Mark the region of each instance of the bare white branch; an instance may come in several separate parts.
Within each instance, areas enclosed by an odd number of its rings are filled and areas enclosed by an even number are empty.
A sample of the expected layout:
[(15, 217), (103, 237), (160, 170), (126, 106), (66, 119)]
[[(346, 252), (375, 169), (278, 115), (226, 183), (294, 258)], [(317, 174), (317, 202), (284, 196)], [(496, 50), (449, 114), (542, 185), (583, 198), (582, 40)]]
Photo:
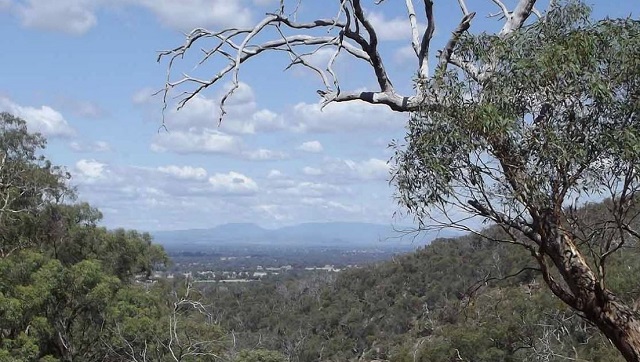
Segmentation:
[(517, 5), (514, 11), (510, 13), (505, 24), (500, 32), (500, 35), (505, 35), (514, 31), (522, 27), (524, 23), (528, 18), (531, 14), (536, 0), (520, 0)]
[(539, 10), (534, 7), (532, 7), (532, 12), (538, 19), (542, 19), (543, 15), (542, 14)]
[(420, 51), (420, 46), (419, 33), (416, 14), (414, 6), (412, 0), (406, 0), (406, 4), (409, 17), (409, 21), (412, 32), (412, 46), (414, 50), (415, 55), (419, 57)]
[[(389, 77), (380, 51), (378, 34), (359, 0), (334, 0), (338, 7), (336, 17), (300, 22), (296, 20), (301, 1), (296, 2), (293, 11), (288, 12), (285, 6), (286, 1), (282, 0), (278, 12), (268, 14), (252, 28), (231, 28), (215, 31), (197, 28), (188, 35), (183, 45), (159, 54), (159, 59), (168, 58), (168, 74), (163, 93), (166, 110), (169, 92), (175, 88), (186, 89), (178, 96), (177, 109), (182, 108), (194, 97), (224, 78), (230, 78), (231, 86), (222, 97), (220, 105), (220, 121), (226, 113), (224, 104), (239, 86), (241, 67), (246, 61), (267, 51), (283, 52), (289, 55), (290, 62), (285, 69), (299, 65), (317, 74), (323, 85), (324, 89), (318, 91), (324, 104), (357, 100), (373, 104), (383, 104), (396, 111), (411, 112), (431, 101), (423, 94), (430, 76), (429, 57), (431, 39), (435, 30), (433, 0), (423, 0), (425, 12), (422, 16), (428, 26), (420, 38), (419, 30), (420, 16), (416, 11), (413, 0), (405, 0), (411, 34), (411, 46), (418, 60), (417, 73), (419, 78), (415, 94), (401, 95), (397, 93)], [(458, 0), (463, 16), (446, 45), (440, 52), (437, 66), (444, 70), (449, 63), (459, 68), (476, 80), (484, 79), (491, 74), (492, 64), (486, 64), (481, 67), (463, 60), (455, 54), (459, 39), (469, 28), (475, 13), (468, 10), (465, 0)], [(373, 70), (378, 89), (361, 92), (343, 92), (334, 67), (340, 52), (365, 62)], [(197, 43), (202, 43), (213, 40), (213, 46), (202, 50), (203, 55), (196, 66), (218, 57), (226, 62), (214, 75), (207, 79), (184, 74), (178, 79), (171, 79), (171, 72), (175, 61), (181, 59)], [(520, 0), (513, 11), (509, 11), (503, 0), (491, 0), (499, 7), (506, 21), (499, 34), (505, 35), (521, 27), (532, 13), (542, 16), (532, 7), (537, 0)], [(324, 70), (309, 61), (309, 57), (326, 48), (334, 48)], [(322, 35), (319, 31), (325, 31), (327, 35)]]
[(500, 0), (492, 0), (500, 9), (501, 12), (505, 19), (509, 19), (510, 17), (510, 13), (508, 9), (504, 3)]
[(459, 5), (463, 14), (465, 16), (469, 14), (469, 12), (465, 2), (465, 0), (458, 0)]

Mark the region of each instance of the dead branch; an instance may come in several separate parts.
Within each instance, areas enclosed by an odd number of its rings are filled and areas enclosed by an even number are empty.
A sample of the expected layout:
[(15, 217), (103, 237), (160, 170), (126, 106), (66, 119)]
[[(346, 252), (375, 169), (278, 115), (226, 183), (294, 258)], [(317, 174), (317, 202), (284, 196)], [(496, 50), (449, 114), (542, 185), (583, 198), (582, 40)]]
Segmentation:
[[(423, 0), (424, 17), (427, 27), (421, 37), (419, 33), (419, 17), (412, 0), (405, 0), (408, 16), (408, 25), (411, 30), (411, 45), (417, 57), (418, 86), (415, 94), (403, 95), (397, 92), (389, 76), (380, 50), (378, 34), (360, 0), (339, 0), (334, 2), (338, 12), (334, 18), (320, 18), (309, 21), (298, 21), (301, 1), (296, 1), (292, 11), (287, 10), (287, 1), (282, 0), (276, 13), (269, 13), (252, 28), (230, 28), (214, 31), (198, 28), (188, 34), (183, 45), (159, 53), (158, 60), (168, 59), (167, 77), (164, 88), (160, 91), (166, 110), (170, 94), (175, 89), (181, 90), (177, 97), (177, 110), (183, 107), (194, 97), (224, 79), (230, 80), (231, 85), (220, 101), (220, 122), (226, 113), (225, 103), (238, 87), (243, 63), (265, 52), (283, 52), (289, 55), (290, 62), (286, 69), (299, 65), (318, 75), (324, 88), (317, 91), (324, 105), (334, 102), (361, 101), (372, 104), (384, 104), (394, 111), (411, 112), (434, 101), (420, 84), (426, 84), (433, 75), (429, 73), (429, 55), (431, 40), (435, 30), (434, 4), (432, 0)], [(441, 69), (450, 64), (460, 69), (476, 80), (484, 80), (490, 75), (491, 65), (487, 63), (481, 69), (455, 55), (458, 39), (468, 31), (475, 13), (469, 11), (464, 0), (458, 0), (463, 16), (446, 45), (439, 53), (437, 65)], [(342, 91), (334, 66), (339, 53), (349, 54), (354, 59), (362, 61), (373, 70), (378, 89), (362, 91)], [(196, 66), (217, 59), (227, 62), (214, 75), (204, 79), (186, 74), (176, 79), (172, 77), (176, 63), (184, 58), (197, 45), (202, 47), (202, 56)], [(520, 0), (513, 11), (509, 11), (505, 4), (498, 0), (492, 0), (502, 11), (505, 23), (499, 34), (505, 35), (521, 27), (534, 11), (535, 0)], [(325, 48), (335, 49), (324, 69), (312, 64), (306, 58)], [(211, 41), (210, 47), (204, 46)]]

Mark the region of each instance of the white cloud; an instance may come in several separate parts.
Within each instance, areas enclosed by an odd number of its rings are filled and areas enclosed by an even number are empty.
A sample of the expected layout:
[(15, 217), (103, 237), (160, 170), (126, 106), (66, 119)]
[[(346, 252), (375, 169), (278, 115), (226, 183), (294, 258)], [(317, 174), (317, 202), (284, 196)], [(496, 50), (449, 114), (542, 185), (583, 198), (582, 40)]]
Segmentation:
[(308, 166), (303, 168), (303, 172), (305, 175), (312, 176), (318, 176), (323, 174), (323, 172), (321, 169), (310, 167), (309, 168)]
[(186, 131), (173, 131), (161, 133), (155, 136), (150, 149), (156, 152), (161, 152), (172, 151), (180, 154), (207, 153), (238, 154), (242, 146), (240, 140), (235, 137), (218, 131), (205, 129), (200, 131), (192, 128)]
[(265, 216), (252, 210), (253, 206), (264, 201), (258, 199), (258, 184), (247, 175), (237, 172), (221, 172), (208, 175), (200, 167), (171, 165), (158, 167), (115, 166), (92, 160), (81, 160), (73, 170), (74, 177), (72, 181), (78, 188), (81, 198), (104, 211), (106, 224), (111, 227), (125, 227), (140, 228), (144, 230), (201, 227), (211, 226), (212, 217), (217, 219), (216, 223), (239, 221)]
[(154, 94), (158, 91), (158, 89), (154, 89), (150, 87), (144, 87), (134, 92), (134, 93), (131, 98), (133, 103), (138, 105), (143, 104), (149, 103), (153, 98)]
[(299, 201), (305, 205), (309, 205), (315, 208), (331, 209), (335, 209), (349, 213), (358, 213), (362, 211), (362, 207), (355, 205), (347, 205), (343, 203), (335, 201), (323, 199), (324, 198), (314, 198), (306, 197), (308, 198), (303, 198)]
[(294, 196), (295, 197), (324, 197), (342, 195), (349, 193), (349, 189), (335, 185), (333, 185), (328, 183), (318, 182), (300, 181), (302, 182), (289, 182), (282, 186), (286, 186), (276, 190), (276, 192), (282, 195)]
[(388, 179), (390, 170), (390, 165), (386, 161), (378, 159), (372, 158), (362, 162), (356, 162), (349, 160), (345, 160), (344, 163), (361, 178), (366, 180), (381, 179)]
[(69, 142), (69, 146), (73, 151), (82, 153), (99, 152), (107, 152), (111, 151), (111, 147), (108, 142), (104, 141), (86, 142), (77, 141)]
[(338, 133), (346, 131), (387, 130), (402, 130), (408, 115), (390, 110), (388, 107), (380, 105), (371, 105), (366, 102), (355, 102), (332, 103), (327, 105), (323, 110), (321, 104), (317, 103), (312, 104), (306, 103), (299, 103), (294, 106), (288, 118), (295, 120), (291, 128), (297, 132), (317, 132)]
[(259, 149), (251, 151), (246, 151), (242, 153), (243, 157), (244, 157), (250, 160), (258, 161), (279, 160), (285, 159), (289, 156), (285, 153), (280, 151), (276, 151), (265, 149)]
[[(244, 83), (240, 83), (239, 87), (225, 105), (227, 113), (222, 123), (218, 125), (218, 120), (220, 112), (220, 101), (223, 92), (212, 98), (200, 95), (196, 96), (181, 110), (173, 109), (167, 113), (164, 124), (168, 128), (168, 133), (162, 133), (155, 137), (151, 147), (155, 151), (160, 152), (169, 151), (183, 154), (194, 153), (220, 153), (232, 155), (239, 158), (258, 161), (281, 160), (290, 157), (285, 152), (263, 148), (253, 149), (244, 144), (239, 135), (264, 134), (270, 132), (284, 129), (286, 125), (281, 116), (267, 109), (258, 109), (252, 88)], [(149, 91), (141, 91), (140, 95), (135, 95), (136, 100), (144, 103)], [(229, 89), (230, 85), (226, 84), (224, 88)]]
[[(336, 54), (336, 48), (332, 47), (325, 47), (327, 48), (322, 48), (310, 54), (303, 56), (304, 60), (310, 64), (320, 69), (325, 69), (328, 65), (331, 59)], [(334, 61), (334, 65), (343, 54), (344, 56), (344, 52), (340, 52)]]
[(363, 161), (359, 161), (336, 159), (326, 159), (320, 169), (310, 168), (307, 170), (303, 169), (304, 174), (312, 176), (326, 175), (336, 182), (343, 183), (360, 182), (365, 181), (376, 180), (383, 181), (389, 179), (390, 166), (386, 161), (375, 158), (371, 158)]
[(39, 108), (19, 105), (9, 99), (0, 97), (0, 111), (5, 111), (10, 113), (25, 120), (30, 131), (35, 132), (39, 132), (48, 137), (68, 137), (74, 135), (75, 131), (73, 129), (59, 112), (48, 106), (43, 105)]
[(265, 6), (275, 4), (279, 3), (278, 2), (278, 0), (253, 0), (254, 3), (259, 6)]
[(75, 168), (79, 176), (83, 179), (95, 179), (104, 177), (106, 164), (93, 160), (82, 159), (76, 162)]
[(247, 26), (251, 24), (252, 18), (249, 6), (244, 1), (214, 0), (128, 0), (129, 3), (145, 7), (154, 13), (160, 20), (165, 25), (178, 30), (187, 31), (197, 27), (214, 27), (219, 28)]
[(225, 194), (234, 194), (239, 195), (252, 194), (258, 191), (258, 186), (256, 182), (243, 174), (231, 171), (231, 172), (225, 174), (221, 173), (217, 173), (208, 179), (210, 185), (213, 191)]
[(251, 3), (249, 0), (241, 1), (215, 0), (63, 0), (29, 0), (13, 5), (8, 0), (0, 0), (0, 8), (12, 8), (21, 21), (23, 26), (73, 35), (83, 35), (98, 24), (97, 13), (101, 9), (113, 7), (142, 7), (153, 13), (161, 23), (168, 27), (181, 31), (189, 31), (197, 27), (204, 27), (221, 28), (247, 26), (252, 23)]
[(159, 167), (158, 166), (157, 170), (163, 173), (168, 174), (178, 179), (185, 180), (204, 180), (207, 175), (207, 171), (203, 168), (199, 167), (183, 166), (183, 167), (172, 165), (167, 166)]
[(251, 127), (248, 133), (252, 133), (266, 131), (274, 131), (283, 129), (285, 125), (284, 121), (281, 116), (267, 109), (262, 109), (255, 112), (251, 115)]
[(270, 170), (267, 176), (268, 179), (275, 179), (283, 177), (285, 175), (280, 171), (275, 169), (271, 169), (273, 170)]
[[(255, 170), (262, 175), (259, 180), (247, 171), (218, 170), (210, 173), (200, 167), (171, 164), (158, 167), (117, 166), (86, 158), (78, 162), (73, 169), (76, 183), (82, 198), (104, 211), (107, 225), (151, 230), (208, 227), (215, 224), (250, 220), (265, 226), (280, 226), (284, 223), (325, 220), (342, 220), (386, 222), (394, 210), (388, 207), (389, 193), (371, 187), (371, 183), (360, 183), (357, 187), (335, 184), (336, 179), (343, 176), (330, 175), (318, 176), (312, 181), (302, 180), (278, 170), (263, 171)], [(366, 160), (356, 164), (363, 165), (379, 163)], [(386, 191), (386, 184), (379, 183)], [(326, 181), (318, 180), (326, 176)]]
[[(384, 15), (385, 14), (373, 12), (368, 14), (368, 18), (374, 27), (380, 40), (387, 40), (391, 41), (398, 40), (410, 40), (412, 32), (408, 19), (405, 17), (398, 17), (391, 19), (386, 19)], [(419, 34), (422, 34), (424, 26), (418, 23)]]
[(273, 204), (259, 204), (252, 207), (253, 210), (259, 215), (267, 215), (267, 219), (275, 220), (276, 221), (280, 221), (291, 220), (292, 218), (281, 205)]
[(296, 148), (299, 150), (312, 153), (318, 153), (323, 151), (324, 150), (322, 145), (319, 141), (313, 140), (315, 141), (308, 141), (303, 143), (299, 146)]
[(66, 33), (72, 35), (80, 35), (85, 33), (97, 24), (97, 19), (94, 12), (98, 1), (85, 0), (29, 0), (25, 3), (16, 5), (15, 10), (21, 20), (22, 24), (26, 27)]
[[(166, 115), (166, 124), (169, 129), (185, 129), (193, 127), (208, 128), (218, 127), (222, 131), (233, 134), (251, 134), (268, 132), (284, 129), (285, 123), (281, 116), (267, 109), (258, 109), (254, 93), (250, 86), (244, 83), (240, 83), (239, 87), (228, 100), (225, 105), (227, 113), (222, 123), (218, 126), (218, 121), (220, 113), (220, 101), (222, 94), (212, 98), (199, 95), (190, 100), (185, 107), (179, 110), (174, 109)], [(144, 90), (139, 97), (134, 96), (134, 101), (138, 98), (143, 99), (148, 92)], [(225, 88), (229, 87), (228, 83)]]
[(172, 152), (180, 154), (223, 154), (253, 161), (260, 161), (283, 160), (290, 156), (285, 152), (261, 148), (253, 150), (248, 149), (239, 137), (226, 134), (217, 130), (203, 129), (200, 130), (194, 127), (186, 131), (179, 130), (160, 133), (155, 136), (150, 147), (153, 152)]
[(10, 8), (12, 4), (12, 0), (0, 0), (0, 11), (2, 11)]
[(417, 58), (414, 50), (411, 45), (407, 45), (399, 48), (395, 51), (394, 55), (394, 59), (396, 63), (401, 64), (407, 64), (413, 61), (413, 62), (417, 64)]

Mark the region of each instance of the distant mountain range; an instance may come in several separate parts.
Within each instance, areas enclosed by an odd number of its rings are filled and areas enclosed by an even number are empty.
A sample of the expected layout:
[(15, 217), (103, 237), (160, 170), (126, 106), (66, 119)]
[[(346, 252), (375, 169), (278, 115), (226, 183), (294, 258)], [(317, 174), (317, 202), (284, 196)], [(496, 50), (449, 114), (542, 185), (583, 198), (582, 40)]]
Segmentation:
[(167, 247), (174, 247), (239, 246), (246, 245), (316, 247), (364, 248), (414, 248), (425, 244), (437, 237), (447, 237), (453, 234), (436, 234), (412, 234), (408, 235), (399, 230), (408, 230), (408, 227), (395, 227), (388, 225), (352, 222), (327, 222), (325, 223), (306, 223), (274, 229), (266, 229), (251, 223), (239, 223), (225, 224), (209, 229), (197, 229), (153, 232), (155, 241)]

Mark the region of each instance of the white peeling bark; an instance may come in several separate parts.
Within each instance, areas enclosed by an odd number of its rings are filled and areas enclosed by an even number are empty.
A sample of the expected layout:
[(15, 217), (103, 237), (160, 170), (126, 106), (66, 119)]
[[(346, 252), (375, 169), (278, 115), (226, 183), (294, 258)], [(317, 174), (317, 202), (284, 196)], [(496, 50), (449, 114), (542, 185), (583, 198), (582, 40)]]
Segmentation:
[(500, 32), (500, 35), (505, 35), (514, 31), (522, 27), (531, 14), (533, 10), (536, 0), (520, 0), (517, 5), (514, 11), (507, 15), (507, 20), (505, 24)]

